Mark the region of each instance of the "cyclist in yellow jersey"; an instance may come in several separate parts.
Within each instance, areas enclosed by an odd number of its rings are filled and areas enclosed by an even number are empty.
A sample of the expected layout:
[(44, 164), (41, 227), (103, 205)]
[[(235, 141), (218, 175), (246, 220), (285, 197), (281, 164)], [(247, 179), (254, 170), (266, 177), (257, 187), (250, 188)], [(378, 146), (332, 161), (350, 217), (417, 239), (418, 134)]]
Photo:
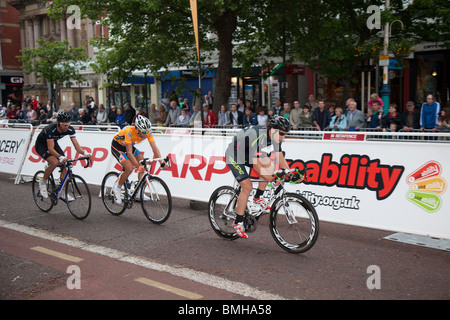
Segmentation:
[[(123, 167), (123, 172), (120, 176), (118, 185), (113, 188), (114, 195), (118, 204), (122, 203), (121, 187), (135, 168), (138, 168), (138, 180), (142, 177), (144, 170), (140, 163), (144, 158), (140, 151), (134, 147), (134, 144), (139, 143), (146, 139), (147, 139), (156, 158), (161, 158), (161, 154), (155, 142), (151, 129), (151, 123), (149, 119), (143, 116), (138, 115), (135, 121), (135, 125), (126, 127), (118, 132), (114, 137), (112, 142), (111, 151), (113, 155)], [(162, 168), (166, 165), (162, 159), (160, 162)]]

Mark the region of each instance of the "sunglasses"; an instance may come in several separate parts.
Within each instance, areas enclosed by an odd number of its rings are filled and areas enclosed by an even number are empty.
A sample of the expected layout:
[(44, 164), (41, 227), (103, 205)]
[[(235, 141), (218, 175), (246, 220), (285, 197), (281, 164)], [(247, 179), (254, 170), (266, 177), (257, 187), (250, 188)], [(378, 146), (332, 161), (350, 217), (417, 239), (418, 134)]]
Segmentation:
[(65, 127), (69, 127), (70, 123), (60, 123), (61, 125)]
[(286, 132), (280, 131), (278, 132), (280, 136), (285, 136), (288, 134)]

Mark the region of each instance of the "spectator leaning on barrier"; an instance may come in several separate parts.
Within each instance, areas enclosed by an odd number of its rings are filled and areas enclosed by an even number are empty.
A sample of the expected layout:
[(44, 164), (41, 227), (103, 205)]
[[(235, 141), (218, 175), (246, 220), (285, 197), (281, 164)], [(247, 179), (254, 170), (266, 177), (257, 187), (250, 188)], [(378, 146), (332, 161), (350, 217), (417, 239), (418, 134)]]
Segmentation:
[(26, 116), (26, 118), (27, 122), (31, 123), (35, 120), (37, 119), (37, 114), (35, 110), (33, 110), (33, 106), (30, 104), (28, 104), (27, 108), (28, 110)]
[(201, 127), (202, 123), (201, 118), (201, 114), (197, 106), (194, 105), (193, 108), (193, 112), (190, 118), (189, 123), (190, 126), (199, 127)]
[(406, 104), (406, 110), (401, 113), (400, 116), (400, 121), (403, 131), (408, 132), (410, 132), (415, 129), (420, 129), (420, 114), (419, 110), (415, 109), (415, 105), (413, 101), (408, 101)]
[(17, 111), (16, 119), (20, 122), (22, 122), (26, 120), (27, 108), (26, 103), (22, 103), (21, 106), (20, 110)]
[(108, 113), (108, 119), (109, 123), (115, 124), (113, 123), (115, 123), (115, 119), (117, 114), (117, 106), (116, 108), (115, 104), (112, 104)]
[(173, 101), (170, 102), (170, 109), (167, 115), (166, 121), (165, 122), (165, 126), (168, 127), (176, 123), (181, 113), (181, 109), (177, 106), (177, 102), (173, 100)]
[(438, 130), (442, 132), (449, 132), (450, 130), (450, 109), (448, 108), (446, 108), (441, 110), (439, 119), (438, 120)]
[(133, 120), (136, 114), (136, 110), (132, 107), (131, 103), (127, 102), (125, 105), (125, 124), (127, 125), (131, 125), (133, 124)]
[(189, 124), (190, 117), (187, 110), (185, 109), (181, 109), (181, 113), (177, 120), (176, 125), (178, 126), (182, 126), (186, 127), (190, 125)]
[(267, 114), (266, 116), (266, 108), (264, 107), (260, 107), (258, 111), (257, 120), (257, 125), (262, 126), (266, 126), (269, 119)]
[(310, 111), (311, 107), (309, 105), (305, 104), (302, 109), (302, 112), (299, 117), (299, 128), (313, 127), (313, 122), (312, 115)]
[(300, 124), (300, 116), (303, 111), (301, 107), (300, 109), (300, 105), (299, 101), (294, 101), (294, 109), (291, 110), (290, 119), (290, 123), (293, 130), (297, 130), (299, 128)]
[(108, 115), (105, 109), (103, 104), (99, 104), (98, 108), (95, 114), (97, 123), (99, 125), (107, 124), (108, 119)]
[(156, 110), (156, 106), (153, 102), (152, 104), (149, 104), (148, 118), (153, 126), (154, 125), (156, 124), (156, 119), (158, 115), (158, 111)]
[(115, 124), (122, 128), (126, 126), (125, 121), (125, 114), (123, 112), (122, 108), (118, 108), (117, 111), (117, 113), (115, 119)]
[(218, 125), (221, 126), (225, 126), (227, 123), (228, 119), (228, 115), (227, 106), (224, 104), (222, 104), (219, 112), (218, 113), (218, 117), (217, 115), (218, 121)]
[(243, 124), (243, 118), (244, 114), (238, 110), (237, 106), (236, 104), (232, 104), (231, 107), (231, 109), (228, 115), (229, 115), (229, 119), (227, 123), (227, 125), (231, 125), (233, 128), (237, 128)]
[(158, 116), (156, 118), (156, 122), (158, 126), (164, 126), (167, 119), (168, 114), (166, 110), (164, 105), (161, 104), (159, 108)]
[(205, 104), (207, 103), (203, 104), (203, 109), (204, 123), (204, 127), (207, 128), (211, 128), (215, 125), (217, 124), (217, 117), (214, 112), (214, 111), (209, 109), (209, 104)]
[(280, 115), (284, 117), (289, 120), (290, 118), (291, 108), (291, 104), (286, 102), (286, 103), (283, 104), (283, 109), (284, 110), (280, 111)]
[(313, 116), (313, 125), (318, 129), (316, 130), (322, 131), (329, 126), (329, 124), (331, 120), (331, 116), (329, 110), (325, 107), (325, 103), (324, 100), (319, 100), (318, 103), (318, 107), (314, 109)]
[(254, 113), (253, 112), (251, 108), (246, 108), (245, 110), (245, 114), (243, 118), (243, 126), (246, 127), (259, 124), (258, 123), (258, 122), (256, 114)]
[(436, 131), (438, 126), (438, 121), (440, 113), (441, 107), (439, 102), (435, 101), (434, 95), (428, 94), (426, 99), (427, 101), (422, 104), (420, 118), (420, 130), (429, 129)]
[(276, 99), (275, 104), (275, 105), (272, 109), (274, 113), (274, 116), (278, 116), (280, 115), (282, 110), (283, 110), (283, 106), (281, 105), (281, 101), (280, 99)]
[(84, 125), (87, 125), (91, 119), (89, 115), (87, 113), (85, 109), (81, 108), (80, 107), (79, 112), (80, 117), (79, 120), (77, 122)]
[(356, 109), (357, 105), (355, 101), (352, 99), (350, 99), (347, 105), (348, 109), (346, 114), (347, 122), (347, 130), (350, 131), (357, 131), (361, 128), (364, 128), (366, 123), (365, 116), (360, 110)]
[(343, 109), (339, 107), (338, 106), (335, 110), (335, 114), (331, 119), (329, 127), (332, 128), (333, 131), (339, 131), (346, 130), (347, 128), (347, 119), (345, 115), (343, 113)]
[(368, 110), (367, 117), (368, 128), (380, 130), (382, 125), (383, 111), (382, 113), (380, 102), (376, 100), (372, 102), (372, 107)]
[(76, 122), (78, 121), (80, 117), (78, 108), (76, 107), (75, 103), (71, 103), (71, 106), (69, 110), (68, 109), (68, 113), (70, 117), (70, 121), (72, 122)]
[[(397, 131), (401, 129), (400, 124), (400, 115), (397, 111), (397, 106), (394, 102), (389, 105), (389, 113), (382, 117), (382, 127), (384, 132), (388, 129), (391, 131)], [(392, 129), (391, 124), (395, 122), (396, 127), (395, 130)]]

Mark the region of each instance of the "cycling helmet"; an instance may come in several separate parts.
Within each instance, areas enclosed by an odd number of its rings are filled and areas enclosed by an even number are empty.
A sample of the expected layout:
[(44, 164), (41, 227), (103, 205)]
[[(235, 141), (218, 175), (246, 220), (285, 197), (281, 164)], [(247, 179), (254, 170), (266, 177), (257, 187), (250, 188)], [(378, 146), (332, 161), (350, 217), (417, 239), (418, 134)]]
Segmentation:
[(290, 124), (288, 119), (282, 116), (274, 116), (269, 122), (271, 128), (277, 129), (285, 132), (289, 132), (290, 128)]
[(143, 133), (148, 133), (151, 129), (151, 123), (149, 119), (141, 115), (138, 115), (135, 121), (135, 127), (140, 131)]
[(57, 118), (56, 116), (58, 122), (62, 123), (63, 122), (69, 122), (70, 120), (70, 116), (66, 111), (62, 110), (60, 110), (59, 112), (58, 110), (57, 116)]

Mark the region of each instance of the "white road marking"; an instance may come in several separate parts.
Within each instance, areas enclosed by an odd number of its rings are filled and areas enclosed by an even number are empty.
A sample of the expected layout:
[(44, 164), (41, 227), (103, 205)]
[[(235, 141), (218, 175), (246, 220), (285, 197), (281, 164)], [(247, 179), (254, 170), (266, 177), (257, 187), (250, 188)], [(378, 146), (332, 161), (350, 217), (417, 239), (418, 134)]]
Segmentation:
[(125, 262), (143, 267), (152, 270), (164, 272), (200, 283), (212, 287), (224, 290), (236, 294), (260, 300), (286, 300), (281, 296), (260, 290), (243, 283), (229, 280), (203, 272), (194, 270), (189, 268), (179, 267), (175, 267), (151, 261), (145, 258), (132, 255), (128, 253), (105, 247), (91, 244), (77, 239), (56, 234), (46, 231), (2, 220), (0, 220), (0, 227), (19, 232), (47, 240), (63, 244), (89, 252), (105, 256), (123, 262)]

